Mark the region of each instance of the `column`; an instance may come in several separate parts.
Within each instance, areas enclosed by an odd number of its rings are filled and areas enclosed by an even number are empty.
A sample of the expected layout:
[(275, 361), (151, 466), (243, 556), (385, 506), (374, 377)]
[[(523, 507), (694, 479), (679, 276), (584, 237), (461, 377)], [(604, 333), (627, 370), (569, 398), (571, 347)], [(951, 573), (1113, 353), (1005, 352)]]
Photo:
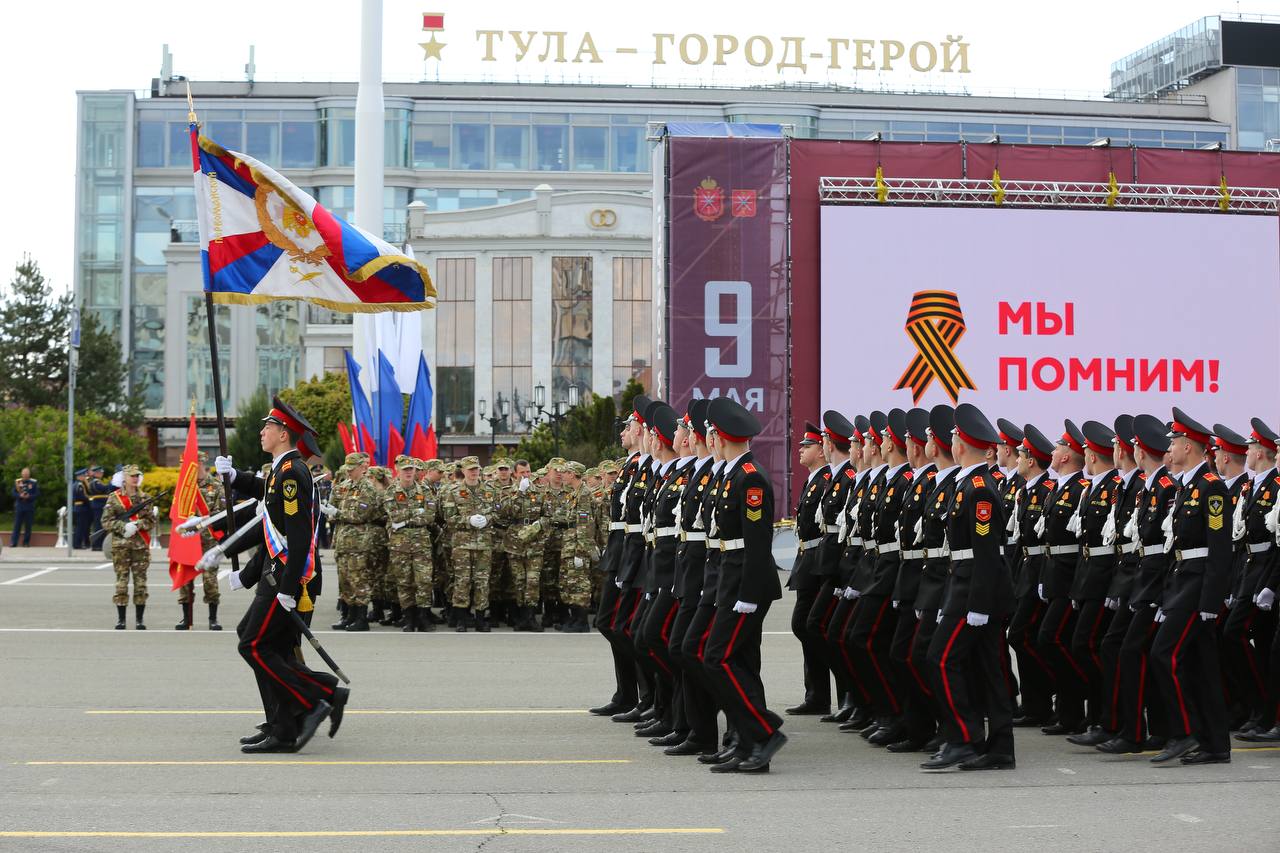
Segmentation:
[(545, 250), (536, 250), (533, 254), (532, 320), (532, 343), (531, 354), (533, 386), (542, 385), (548, 389), (545, 405), (550, 406), (552, 402), (552, 355), (553, 351), (552, 330), (552, 266), (551, 253)]
[[(490, 253), (482, 252), (476, 256), (475, 301), (475, 375), (473, 409), (479, 416), (478, 401), (482, 398), (487, 401), (486, 415), (492, 414), (495, 401), (493, 390), (493, 261)], [(489, 435), (491, 431), (488, 423), (477, 417), (475, 431), (477, 435)]]

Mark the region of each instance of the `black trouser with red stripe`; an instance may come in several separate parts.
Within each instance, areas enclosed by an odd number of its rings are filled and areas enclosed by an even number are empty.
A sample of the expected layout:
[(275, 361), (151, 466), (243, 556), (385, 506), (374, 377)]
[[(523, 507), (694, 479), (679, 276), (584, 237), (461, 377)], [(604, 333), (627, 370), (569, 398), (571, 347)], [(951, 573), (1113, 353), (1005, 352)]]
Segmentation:
[(238, 652), (254, 671), (261, 692), (265, 686), (275, 700), (273, 715), (264, 695), (264, 706), (268, 711), (273, 734), (283, 741), (293, 741), (298, 735), (298, 718), (313, 709), (317, 703), (331, 698), (338, 683), (336, 678), (328, 673), (313, 672), (299, 662), (294, 650), (299, 632), (289, 614), (280, 604), (274, 595), (255, 595), (241, 624)]
[[(1159, 624), (1154, 622), (1156, 608), (1143, 602), (1132, 609), (1125, 607), (1129, 615), (1119, 651), (1119, 671), (1117, 675), (1119, 686), (1118, 719), (1111, 731), (1128, 740), (1140, 743), (1149, 735), (1166, 736), (1168, 731), (1168, 713), (1158, 686), (1150, 657), (1150, 652)], [(1109, 640), (1117, 624), (1123, 621), (1118, 613), (1108, 633)]]
[(888, 595), (862, 595), (844, 639), (858, 679), (870, 693), (873, 711), (879, 718), (898, 717), (903, 711), (902, 700), (893, 681), (889, 653), (897, 618)]
[[(679, 660), (685, 675), (682, 693), (685, 717), (689, 727), (689, 739), (701, 744), (712, 745), (717, 743), (718, 726), (717, 722), (718, 706), (709, 675), (704, 665), (705, 650), (716, 609), (713, 604), (699, 605), (697, 596), (690, 596), (694, 605), (682, 638)], [(677, 613), (677, 625), (681, 618)]]
[(621, 624), (624, 619), (623, 605), (626, 591), (618, 588), (616, 584), (616, 574), (612, 573), (605, 576), (601, 589), (600, 601), (594, 625), (609, 642), (615, 673), (616, 689), (611, 700), (613, 704), (629, 709), (635, 706), (637, 699), (635, 660), (633, 647), (626, 641), (621, 632)]
[(933, 636), (928, 655), (934, 682), (934, 692), (943, 708), (942, 732), (947, 744), (971, 744), (980, 747), (985, 743), (984, 752), (1014, 756), (1014, 744), (1011, 703), (1002, 658), (1005, 641), (1002, 621), (993, 617), (982, 627), (969, 627), (964, 616), (943, 616)]
[(1085, 704), (1088, 676), (1075, 657), (1071, 649), (1071, 639), (1075, 630), (1076, 614), (1069, 598), (1054, 598), (1049, 602), (1043, 619), (1039, 639), (1039, 648), (1043, 657), (1048, 660), (1054, 671), (1057, 691), (1057, 710), (1060, 724), (1071, 730), (1082, 728), (1085, 723)]
[(1079, 602), (1075, 627), (1071, 637), (1071, 651), (1073, 657), (1085, 673), (1085, 693), (1088, 704), (1087, 722), (1098, 725), (1105, 717), (1105, 709), (1108, 703), (1104, 699), (1105, 674), (1101, 650), (1101, 645), (1112, 617), (1112, 611), (1106, 609), (1102, 600), (1088, 600)]
[(636, 664), (636, 670), (639, 683), (639, 703), (647, 707), (652, 705), (655, 697), (655, 668), (652, 661), (640, 647), (639, 640), (640, 632), (652, 602), (646, 598), (643, 589), (626, 590), (628, 594), (623, 606), (624, 611), (629, 611), (630, 615), (624, 623), (622, 629), (622, 635), (631, 646)]
[(1114, 612), (1101, 642), (1103, 708), (1104, 712), (1100, 725), (1112, 735), (1120, 734), (1124, 724), (1122, 678), (1131, 677), (1121, 666), (1121, 652), (1124, 640), (1134, 615), (1125, 599), (1121, 599), (1119, 608)]
[(911, 656), (911, 651), (923, 625), (912, 610), (913, 602), (902, 601), (897, 610), (897, 621), (890, 646), (889, 655), (898, 692), (904, 699), (904, 721), (907, 727), (907, 738), (911, 740), (927, 741), (934, 735), (936, 728), (936, 717), (932, 700), (932, 689), (929, 684), (926, 670), (917, 667)]
[(829, 654), (836, 672), (837, 684), (842, 693), (850, 697), (857, 706), (870, 711), (872, 704), (871, 695), (860, 680), (845, 639), (853, 623), (858, 611), (858, 599), (835, 598), (833, 593), (834, 608), (831, 610), (824, 637)]
[(836, 595), (835, 579), (826, 578), (818, 589), (806, 623), (806, 631), (817, 641), (827, 667), (833, 674), (836, 685), (838, 703), (842, 704), (848, 698), (861, 705), (869, 704), (869, 698), (857, 683), (851, 662), (841, 644), (842, 629), (848, 621), (854, 602), (846, 600)]
[(668, 589), (664, 589), (651, 594), (643, 621), (638, 627), (637, 648), (653, 668), (655, 692), (655, 704), (663, 713), (663, 718), (669, 723), (673, 722), (672, 716), (675, 711), (676, 665), (672, 660), (668, 649), (672, 626), (680, 604)]
[[(829, 665), (827, 651), (820, 631), (811, 631), (809, 625), (811, 616), (821, 585), (811, 585), (806, 588), (797, 590), (791, 618), (791, 629), (794, 636), (801, 642), (805, 691), (804, 701), (812, 705), (829, 707), (831, 703), (831, 669)], [(834, 610), (834, 603), (829, 601), (827, 609)], [(823, 614), (819, 614), (818, 628), (821, 624)]]
[(1017, 658), (1023, 714), (1036, 719), (1045, 719), (1051, 716), (1053, 711), (1054, 671), (1038, 646), (1038, 637), (1047, 607), (1034, 591), (1019, 600), (1008, 629), (1008, 643)]
[(1222, 633), (1222, 649), (1225, 677), (1242, 704), (1246, 705), (1251, 715), (1260, 715), (1260, 723), (1269, 728), (1275, 723), (1276, 697), (1272, 696), (1267, 680), (1271, 654), (1271, 642), (1276, 632), (1277, 619), (1275, 611), (1262, 611), (1250, 601), (1238, 601), (1229, 612)]
[(757, 610), (750, 614), (737, 613), (728, 608), (717, 608), (704, 650), (703, 662), (718, 700), (735, 726), (740, 739), (739, 752), (747, 754), (754, 745), (765, 743), (782, 724), (782, 719), (767, 708), (764, 687), (760, 674), (761, 664), (761, 637), (763, 622), (772, 602), (759, 603)]
[(1167, 705), (1171, 737), (1179, 738), (1194, 734), (1204, 751), (1219, 753), (1230, 751), (1229, 724), (1220, 670), (1216, 625), (1202, 620), (1198, 611), (1181, 609), (1165, 612), (1165, 620), (1159, 624), (1152, 646), (1151, 657), (1159, 687)]
[[(929, 705), (936, 722), (943, 719), (944, 710), (941, 697), (934, 691), (933, 667), (929, 659), (929, 652), (937, 627), (938, 609), (920, 610), (920, 615), (917, 619), (917, 628), (910, 651), (910, 658), (915, 669), (924, 675), (926, 683), (930, 688)], [(911, 616), (915, 616), (914, 610)]]

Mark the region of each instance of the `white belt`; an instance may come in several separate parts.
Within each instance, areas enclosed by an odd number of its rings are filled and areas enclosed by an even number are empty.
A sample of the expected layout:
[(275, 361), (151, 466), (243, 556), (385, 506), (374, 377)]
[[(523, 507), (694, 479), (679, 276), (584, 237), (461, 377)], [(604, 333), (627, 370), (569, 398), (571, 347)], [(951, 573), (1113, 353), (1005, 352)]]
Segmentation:
[(951, 557), (954, 562), (973, 559), (974, 557), (974, 549), (961, 549), (951, 552)]
[(824, 524), (823, 527), (825, 534), (838, 534), (840, 531), (839, 525), (828, 524)]
[(1142, 556), (1162, 555), (1167, 553), (1167, 547), (1162, 543), (1154, 545), (1147, 545), (1141, 546), (1141, 552)]
[(923, 549), (925, 559), (931, 559), (945, 557), (949, 556), (951, 553), (948, 547), (945, 546), (940, 548), (927, 548)]
[(611, 522), (609, 527), (609, 531), (626, 530), (627, 526), (624, 522), (617, 521), (619, 522)]
[(644, 524), (627, 524), (623, 523), (623, 528), (627, 534), (642, 532)]
[(1139, 550), (1141, 544), (1134, 542), (1123, 544), (1120, 548), (1120, 553), (1124, 555), (1135, 553)]
[(1196, 559), (1205, 558), (1209, 555), (1209, 550), (1206, 546), (1200, 548), (1184, 549), (1175, 551), (1175, 557), (1177, 561), (1186, 561)]
[(1080, 545), (1061, 545), (1059, 546), (1049, 546), (1049, 554), (1055, 556), (1080, 553)]
[(679, 528), (675, 526), (659, 528), (654, 531), (654, 536), (657, 538), (675, 537), (679, 531)]
[(720, 540), (719, 545), (719, 549), (723, 552), (745, 549), (745, 539), (735, 539), (733, 540)]
[(1026, 557), (1035, 556), (1043, 555), (1045, 550), (1044, 546), (1028, 546), (1024, 548), (1024, 553)]
[(861, 547), (864, 545), (864, 541), (862, 537), (848, 537), (845, 541), (845, 546), (854, 546)]
[(910, 560), (923, 559), (925, 553), (925, 549), (917, 549), (915, 550), (905, 550), (901, 552), (901, 556), (902, 560)]
[(705, 540), (709, 549), (719, 549), (721, 540), (715, 538), (707, 537)]
[(1248, 553), (1258, 553), (1270, 550), (1272, 546), (1272, 542), (1263, 542), (1259, 543), (1253, 543), (1247, 544)]
[(899, 552), (901, 548), (900, 542), (890, 542), (888, 543), (876, 543), (872, 546), (875, 551), (880, 554), (887, 554)]
[(680, 535), (681, 541), (690, 542), (698, 541), (703, 542), (708, 541), (705, 532), (698, 532), (682, 531)]
[(802, 541), (797, 544), (798, 552), (802, 553), (806, 550), (819, 546), (824, 541), (824, 537), (818, 537), (813, 539)]

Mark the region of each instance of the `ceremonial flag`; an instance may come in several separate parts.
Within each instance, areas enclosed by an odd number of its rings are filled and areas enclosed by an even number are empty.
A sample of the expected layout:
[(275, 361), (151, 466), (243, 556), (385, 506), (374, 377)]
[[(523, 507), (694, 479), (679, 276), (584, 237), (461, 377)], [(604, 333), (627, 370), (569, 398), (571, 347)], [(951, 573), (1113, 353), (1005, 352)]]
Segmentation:
[(433, 393), (428, 366), (424, 354), (420, 354), (415, 388), (410, 401), (405, 435), (408, 442), (410, 455), (423, 460), (437, 458), (437, 445), (433, 428), (431, 424), (432, 417)]
[(356, 448), (355, 441), (345, 422), (339, 421), (337, 426), (344, 453), (350, 453), (355, 452)]
[(176, 527), (192, 516), (202, 516), (210, 513), (199, 487), (200, 472), (196, 426), (194, 412), (190, 417), (187, 439), (169, 514), (171, 525), (169, 544), (170, 575), (173, 589), (177, 590), (193, 580), (199, 573), (194, 567), (204, 553), (200, 536), (182, 537)]
[(387, 448), (387, 459), (386, 463), (394, 472), (395, 468), (395, 459), (405, 451), (405, 442), (398, 428), (394, 425), (390, 427)]
[(372, 455), (377, 451), (370, 431), (375, 423), (369, 401), (364, 392), (359, 378), (360, 368), (349, 351), (344, 351), (354, 415), (355, 434), (354, 439), (363, 451)]
[(374, 396), (374, 423), (377, 429), (376, 439), (378, 450), (378, 464), (387, 465), (395, 458), (388, 453), (390, 430), (393, 426), (398, 432), (403, 422), (404, 402), (396, 377), (394, 368), (383, 352), (378, 351), (378, 388)]
[(305, 300), (334, 310), (352, 312), (415, 311), (434, 308), (436, 292), (426, 268), (378, 237), (338, 218), (267, 165), (243, 153), (227, 150), (200, 134), (194, 121), (190, 126), (196, 205), (206, 289), (217, 303), (256, 303), (285, 299)]

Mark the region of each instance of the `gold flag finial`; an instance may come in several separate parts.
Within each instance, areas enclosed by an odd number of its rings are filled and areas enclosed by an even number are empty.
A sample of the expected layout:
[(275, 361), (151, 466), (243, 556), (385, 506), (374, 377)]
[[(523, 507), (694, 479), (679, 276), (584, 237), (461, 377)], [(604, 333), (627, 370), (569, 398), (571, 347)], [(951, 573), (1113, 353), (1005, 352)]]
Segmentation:
[(193, 98), (192, 97), (189, 79), (186, 83), (186, 96), (188, 103), (189, 110), (188, 117), (189, 123), (193, 124), (197, 124), (197, 117), (194, 108)]

